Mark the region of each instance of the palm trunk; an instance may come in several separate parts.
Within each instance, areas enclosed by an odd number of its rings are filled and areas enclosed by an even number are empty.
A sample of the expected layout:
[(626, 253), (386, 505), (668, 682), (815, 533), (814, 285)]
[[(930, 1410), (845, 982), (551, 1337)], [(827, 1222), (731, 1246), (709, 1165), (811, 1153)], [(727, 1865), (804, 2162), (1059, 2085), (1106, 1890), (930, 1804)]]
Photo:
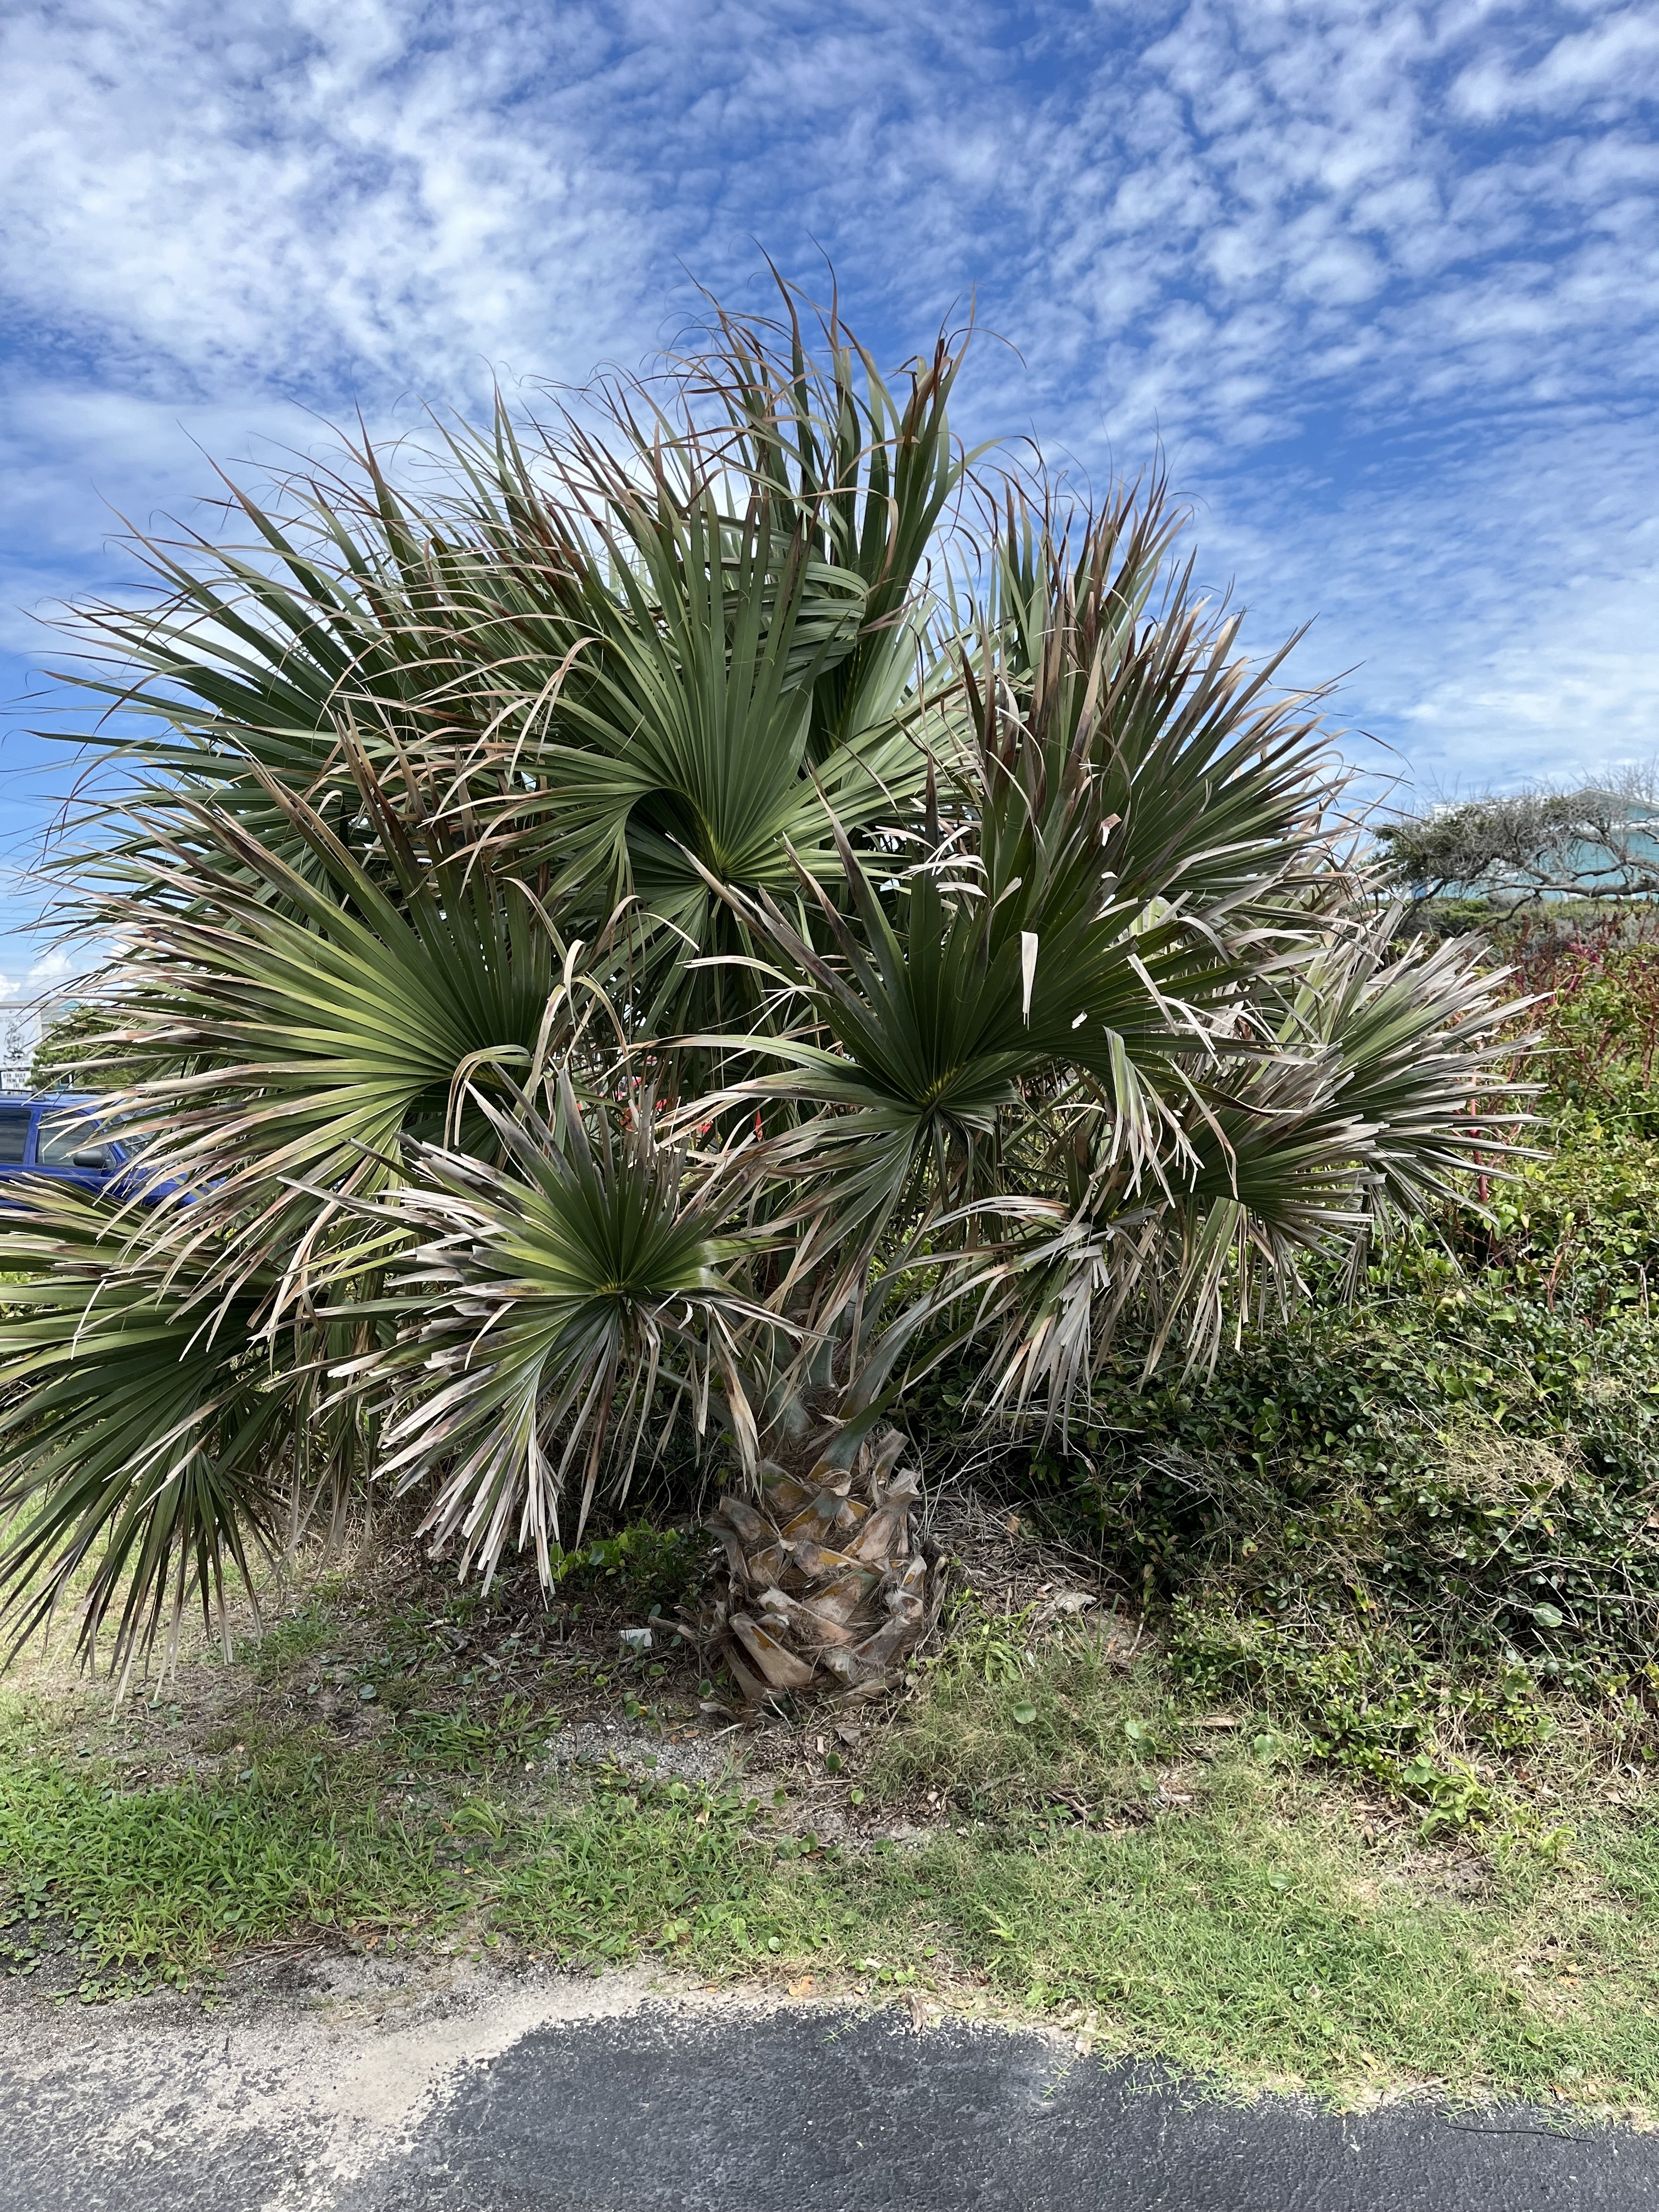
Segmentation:
[(836, 1468), (822, 1459), (802, 1474), (764, 1462), (759, 1498), (726, 1495), (711, 1522), (724, 1547), (727, 1569), (711, 1609), (700, 1625), (701, 1638), (726, 1665), (747, 1704), (761, 1705), (788, 1693), (829, 1692), (848, 1699), (879, 1694), (892, 1680), (937, 1617), (939, 1577), (911, 1525), (921, 1485), (915, 1471), (895, 1468), (905, 1440), (890, 1428), (860, 1445), (849, 1467)]

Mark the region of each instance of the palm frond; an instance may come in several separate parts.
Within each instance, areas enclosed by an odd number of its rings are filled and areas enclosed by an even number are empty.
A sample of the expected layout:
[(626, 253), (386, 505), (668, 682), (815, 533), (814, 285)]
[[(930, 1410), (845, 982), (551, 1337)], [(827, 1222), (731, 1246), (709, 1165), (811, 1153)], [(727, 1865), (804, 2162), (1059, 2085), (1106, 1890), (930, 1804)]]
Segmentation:
[(1006, 751), (1012, 727), (1028, 763), (1041, 763), (1052, 794), (1081, 775), (1097, 781), (1100, 817), (1111, 818), (1103, 850), (1118, 894), (1212, 920), (1273, 913), (1286, 884), (1329, 868), (1338, 823), (1330, 808), (1346, 779), (1320, 720), (1321, 694), (1279, 691), (1275, 678), (1296, 638), (1263, 661), (1251, 662), (1236, 651), (1243, 616), (1212, 608), (1194, 589), (1194, 562), (1170, 565), (1185, 517), (1174, 509), (1162, 474), (1118, 489), (1098, 514), (1065, 518), (1011, 491), (1005, 513), (981, 658), (989, 672), (973, 686), (981, 750)]
[(485, 1098), (478, 1105), (501, 1139), (501, 1164), (424, 1146), (392, 1211), (414, 1242), (389, 1287), (387, 1308), (403, 1320), (396, 1348), (369, 1364), (369, 1379), (391, 1391), (383, 1472), (407, 1487), (432, 1483), (436, 1492), (424, 1525), (436, 1544), (491, 1576), (509, 1541), (532, 1548), (545, 1575), (568, 1478), (580, 1480), (579, 1535), (605, 1473), (623, 1496), (653, 1416), (670, 1423), (684, 1411), (701, 1434), (716, 1392), (744, 1462), (752, 1471), (758, 1450), (744, 1346), (755, 1330), (775, 1336), (780, 1323), (743, 1288), (741, 1261), (762, 1245), (738, 1220), (741, 1181), (657, 1140), (653, 1101), (637, 1089), (630, 1108), (581, 1108), (567, 1080), (550, 1123), (529, 1112), (512, 1120)]
[(382, 787), (358, 757), (358, 801), (376, 826), (388, 893), (301, 799), (277, 791), (275, 799), (312, 865), (305, 873), (250, 836), (233, 816), (194, 800), (155, 827), (157, 855), (131, 896), (106, 896), (95, 912), (115, 947), (102, 1049), (122, 1118), (151, 1136), (150, 1170), (180, 1187), (170, 1218), (175, 1239), (299, 1280), (330, 1212), (348, 1196), (370, 1194), (402, 1172), (399, 1139), (407, 1134), (493, 1146), (491, 1127), (467, 1107), (486, 1071), (532, 1090), (605, 1003), (599, 982), (581, 967), (581, 947), (562, 942), (532, 886), (404, 834)]
[(891, 725), (925, 656), (926, 599), (917, 587), (971, 458), (955, 447), (947, 409), (966, 348), (941, 332), (930, 355), (910, 364), (908, 390), (896, 396), (834, 308), (817, 318), (827, 360), (808, 349), (797, 301), (786, 287), (781, 294), (787, 327), (720, 313), (723, 347), (713, 363), (699, 363), (696, 383), (741, 430), (744, 473), (764, 485), (826, 560), (860, 578), (865, 595), (862, 618), (853, 650), (825, 666), (814, 681), (810, 754), (820, 773), (839, 750)]
[(1527, 1004), (1512, 996), (1506, 970), (1494, 967), (1480, 941), (1397, 941), (1401, 907), (1389, 904), (1366, 925), (1339, 934), (1296, 972), (1293, 998), (1280, 1034), (1286, 1046), (1316, 1039), (1336, 1058), (1341, 1071), (1336, 1096), (1342, 1110), (1370, 1129), (1369, 1210), (1378, 1223), (1423, 1215), (1442, 1201), (1464, 1194), (1472, 1161), (1502, 1174), (1508, 1157), (1528, 1150), (1522, 1139), (1532, 1088), (1498, 1073), (1524, 1045), (1514, 1027)]
[(1498, 1174), (1518, 1151), (1525, 1091), (1494, 1078), (1495, 1065), (1514, 1051), (1514, 1002), (1504, 996), (1504, 978), (1465, 945), (1393, 946), (1394, 915), (1340, 933), (1298, 969), (1273, 1053), (1209, 1067), (1193, 1085), (1180, 1153), (1162, 1190), (1133, 1188), (1113, 1150), (1109, 1118), (1070, 1107), (1082, 1167), (1066, 1194), (1054, 1188), (1006, 1211), (1000, 1242), (981, 1240), (958, 1295), (977, 1291), (1000, 1331), (988, 1364), (992, 1402), (1066, 1419), (1085, 1407), (1090, 1383), (1127, 1317), (1136, 1320), (1149, 1373), (1178, 1332), (1184, 1365), (1207, 1365), (1255, 1304), (1285, 1306), (1308, 1258), (1347, 1251), (1352, 1279), (1374, 1238), (1469, 1192), (1472, 1168)]
[(276, 1357), (254, 1338), (265, 1284), (252, 1282), (230, 1300), (202, 1298), (205, 1269), (180, 1273), (174, 1258), (100, 1203), (44, 1182), (0, 1217), (0, 1260), (10, 1275), (0, 1317), (0, 1510), (8, 1534), (0, 1568), (4, 1610), (20, 1644), (66, 1605), (79, 1603), (79, 1644), (88, 1659), (112, 1621), (112, 1665), (124, 1674), (164, 1628), (174, 1635), (189, 1605), (222, 1611), (228, 1571), (252, 1589), (255, 1565), (279, 1550), (311, 1492), (332, 1492), (361, 1460), (363, 1437), (352, 1419), (316, 1419), (317, 1380), (309, 1355), (343, 1354), (348, 1338), (314, 1328)]

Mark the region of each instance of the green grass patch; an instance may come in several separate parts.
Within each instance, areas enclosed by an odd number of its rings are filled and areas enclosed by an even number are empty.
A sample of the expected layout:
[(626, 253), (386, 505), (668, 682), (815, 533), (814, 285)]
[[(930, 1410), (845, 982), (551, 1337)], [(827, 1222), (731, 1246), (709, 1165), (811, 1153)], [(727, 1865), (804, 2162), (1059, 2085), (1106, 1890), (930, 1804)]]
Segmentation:
[[(1164, 1668), (1151, 1660), (1127, 1666), (1111, 1632), (1083, 1627), (1044, 1634), (1034, 1627), (1031, 1607), (1016, 1615), (996, 1615), (967, 1596), (951, 1607), (945, 1652), (928, 1669), (927, 1692), (878, 1740), (868, 1761), (871, 1785), (890, 1799), (923, 1791), (977, 1819), (1006, 1821), (1057, 1807), (1062, 1815), (1100, 1815), (1140, 1805), (1160, 1790), (1159, 1775), (1168, 1763), (1200, 1751), (1206, 1763), (1218, 1740), (1201, 1711), (1181, 1702)], [(1269, 1733), (1259, 1753), (1271, 1765), (1279, 1738)], [(1244, 1729), (1254, 1743), (1261, 1729)]]
[(81, 1754), (44, 1705), (14, 1706), (0, 1753), (0, 1939), (12, 1972), (26, 1972), (67, 1938), (85, 1996), (198, 1976), (248, 1946), (321, 1934), (363, 1944), (511, 1942), (538, 1956), (586, 1966), (654, 1959), (714, 1978), (811, 1978), (821, 1990), (931, 1992), (951, 2006), (1064, 2021), (1104, 2051), (1154, 2051), (1177, 2066), (1256, 2082), (1299, 2081), (1332, 2095), (1413, 2078), (1631, 2106), (1659, 2104), (1659, 1826), (1648, 1812), (1578, 1803), (1550, 1826), (1500, 1796), (1466, 1834), (1425, 1851), (1409, 1826), (1368, 1829), (1369, 1808), (1299, 1763), (1299, 1746), (1248, 1712), (1217, 1729), (1154, 1658), (1119, 1664), (1107, 1632), (1071, 1629), (1022, 1646), (1017, 1624), (965, 1618), (950, 1658), (863, 1761), (869, 1814), (937, 1801), (937, 1823), (909, 1841), (803, 1832), (803, 1807), (599, 1767), (555, 1791), (520, 1720), (406, 1716), (366, 1746), (345, 1747), (315, 1724), (246, 1735), (215, 1775), (138, 1788), (110, 1758)]
[(94, 1990), (111, 1972), (178, 1980), (229, 1948), (325, 1929), (385, 1934), (418, 1917), (423, 1923), (460, 1902), (444, 1863), (442, 1824), (388, 1803), (379, 1762), (329, 1750), (313, 1730), (250, 1753), (238, 1779), (133, 1789), (106, 1761), (67, 1759), (55, 1748), (7, 1759), (0, 1768), (0, 1909), (13, 1923), (0, 1936), (15, 1969), (39, 1960), (39, 1936), (53, 1929), (68, 1932)]

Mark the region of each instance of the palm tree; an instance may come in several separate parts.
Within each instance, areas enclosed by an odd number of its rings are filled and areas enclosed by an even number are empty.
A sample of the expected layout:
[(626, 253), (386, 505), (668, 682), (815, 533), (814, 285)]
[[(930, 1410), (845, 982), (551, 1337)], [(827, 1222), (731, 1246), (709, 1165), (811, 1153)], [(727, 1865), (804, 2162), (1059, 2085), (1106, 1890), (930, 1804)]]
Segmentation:
[(1087, 511), (956, 446), (946, 417), (963, 349), (943, 339), (891, 388), (832, 313), (808, 334), (789, 295), (779, 325), (720, 316), (703, 354), (546, 424), (447, 433), (439, 490), (416, 496), (365, 443), (287, 486), (278, 511), (234, 491), (250, 544), (145, 541), (154, 599), (82, 610), (94, 687), (122, 710), (92, 735), (118, 780), (59, 867), (74, 927), (102, 949), (103, 1077), (173, 1194), (125, 1211), (46, 1190), (9, 1216), (0, 1498), (14, 1532), (0, 1571), (25, 1633), (91, 1569), (81, 1630), (88, 1652), (108, 1619), (125, 1667), (186, 1606), (376, 1482), (420, 1495), (434, 1547), (488, 1577), (514, 1546), (538, 1558), (678, 1432), (716, 1440), (733, 1479), (717, 1519), (729, 1577), (704, 1626), (748, 1695), (878, 1687), (924, 1629), (935, 1595), (912, 1518), (921, 1481), (892, 1419), (930, 1364), (969, 1358), (988, 1419), (1070, 1423), (1117, 1333), (1133, 1330), (1147, 1361), (1212, 1359), (1227, 1329), (1295, 1295), (1308, 1256), (1364, 1245), (1456, 1189), (1475, 1141), (1491, 1162), (1499, 986), (1469, 951), (1402, 945), (1347, 857), (1340, 777), (1314, 696), (1284, 692), (1175, 558), (1182, 521), (1157, 477)]

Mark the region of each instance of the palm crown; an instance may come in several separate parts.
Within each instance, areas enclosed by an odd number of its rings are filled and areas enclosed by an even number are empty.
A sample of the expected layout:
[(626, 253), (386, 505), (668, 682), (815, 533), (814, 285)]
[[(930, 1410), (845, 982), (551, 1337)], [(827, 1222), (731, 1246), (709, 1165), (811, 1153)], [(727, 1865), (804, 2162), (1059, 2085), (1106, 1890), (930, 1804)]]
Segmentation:
[(1313, 698), (1281, 691), (1174, 559), (1180, 521), (1155, 478), (1089, 512), (959, 451), (946, 417), (962, 351), (943, 342), (892, 391), (833, 316), (808, 339), (792, 306), (781, 326), (723, 318), (703, 355), (543, 430), (451, 434), (435, 494), (396, 487), (370, 447), (290, 486), (280, 516), (236, 492), (250, 546), (148, 544), (155, 599), (81, 611), (119, 717), (95, 732), (120, 781), (68, 859), (77, 926), (103, 950), (101, 1075), (173, 1195), (124, 1211), (42, 1190), (4, 1226), (18, 1276), (3, 1325), (6, 1576), (27, 1629), (92, 1565), (84, 1637), (112, 1612), (127, 1661), (187, 1599), (376, 1480), (422, 1493), (434, 1540), (488, 1574), (515, 1544), (538, 1554), (680, 1426), (720, 1436), (749, 1486), (726, 1509), (732, 1663), (752, 1686), (879, 1674), (924, 1614), (897, 1443), (880, 1425), (926, 1364), (971, 1345), (987, 1411), (1064, 1423), (1081, 1407), (1114, 1333), (1132, 1326), (1147, 1358), (1212, 1357), (1228, 1319), (1294, 1292), (1305, 1255), (1364, 1243), (1451, 1188), (1477, 1138), (1467, 1102), (1492, 1087), (1498, 988), (1468, 953), (1401, 945), (1346, 860), (1340, 776)]

